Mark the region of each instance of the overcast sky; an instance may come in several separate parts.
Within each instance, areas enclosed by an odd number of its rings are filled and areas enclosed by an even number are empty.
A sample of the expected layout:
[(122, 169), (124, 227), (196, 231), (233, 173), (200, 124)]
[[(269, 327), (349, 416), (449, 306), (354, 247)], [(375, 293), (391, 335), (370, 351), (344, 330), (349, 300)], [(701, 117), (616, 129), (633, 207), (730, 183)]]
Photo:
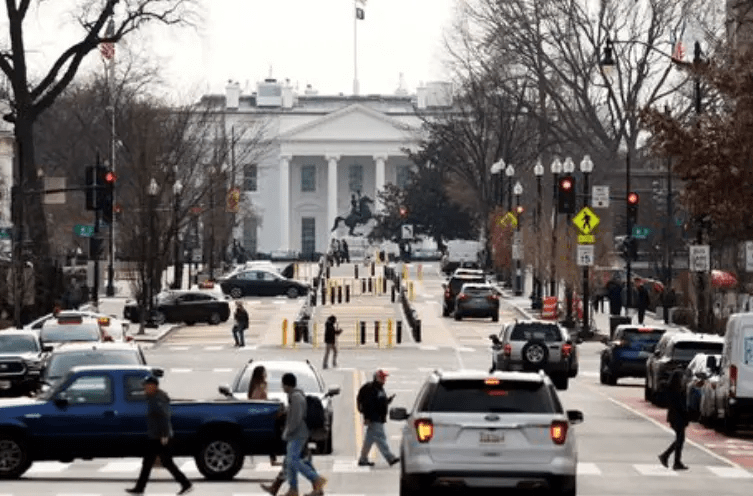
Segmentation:
[[(353, 83), (354, 0), (202, 0), (205, 23), (196, 29), (159, 28), (158, 33), (143, 34), (129, 40), (132, 45), (148, 46), (164, 69), (167, 82), (180, 94), (195, 98), (206, 92), (221, 93), (230, 78), (253, 91), (257, 81), (272, 76), (280, 80), (288, 79), (302, 91), (310, 83), (322, 94), (352, 93)], [(406, 87), (412, 91), (422, 82), (445, 79), (443, 36), (452, 19), (455, 0), (369, 0), (364, 8), (366, 18), (358, 22), (358, 69), (361, 94), (393, 93), (398, 86), (400, 73), (404, 73)], [(80, 36), (70, 16), (66, 16), (62, 6), (74, 0), (66, 0), (57, 4), (45, 2), (29, 17), (26, 37), (31, 59), (39, 69), (50, 64), (68, 43)], [(99, 54), (90, 54), (83, 71), (100, 70)]]

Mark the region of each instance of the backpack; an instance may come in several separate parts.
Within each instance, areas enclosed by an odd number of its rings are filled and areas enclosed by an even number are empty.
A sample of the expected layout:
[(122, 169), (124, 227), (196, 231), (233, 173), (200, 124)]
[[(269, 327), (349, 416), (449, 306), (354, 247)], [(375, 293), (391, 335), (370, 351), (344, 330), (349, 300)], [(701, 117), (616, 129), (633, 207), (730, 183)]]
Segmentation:
[(367, 400), (367, 396), (369, 395), (372, 384), (369, 382), (360, 387), (357, 396), (357, 408), (360, 413), (364, 413), (364, 404)]
[(307, 428), (311, 431), (319, 430), (325, 428), (325, 411), (322, 402), (318, 397), (310, 395), (306, 395), (306, 414), (305, 421)]

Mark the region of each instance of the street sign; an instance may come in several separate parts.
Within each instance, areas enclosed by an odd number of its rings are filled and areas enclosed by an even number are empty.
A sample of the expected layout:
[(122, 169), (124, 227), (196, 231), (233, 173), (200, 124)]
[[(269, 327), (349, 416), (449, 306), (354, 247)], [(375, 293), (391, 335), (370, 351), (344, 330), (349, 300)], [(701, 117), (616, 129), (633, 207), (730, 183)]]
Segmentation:
[(513, 244), (512, 247), (512, 259), (515, 260), (522, 260), (523, 258), (523, 249), (522, 244)]
[(597, 208), (609, 208), (609, 186), (592, 186), (592, 207)]
[(691, 245), (689, 248), (689, 262), (690, 270), (694, 272), (706, 272), (710, 270), (710, 250), (709, 245)]
[(572, 221), (582, 234), (590, 235), (599, 223), (600, 219), (594, 212), (587, 207), (584, 207), (573, 219)]
[(632, 236), (637, 239), (647, 239), (651, 233), (651, 229), (647, 227), (639, 226), (633, 226), (632, 231)]
[(753, 241), (745, 241), (745, 268), (746, 272), (753, 272)]
[(517, 219), (515, 215), (511, 212), (507, 212), (505, 215), (500, 218), (498, 222), (501, 226), (505, 227), (509, 225), (513, 227), (517, 227)]
[(582, 266), (594, 266), (594, 245), (577, 245), (577, 265)]
[(5, 239), (9, 240), (12, 239), (12, 227), (2, 227), (4, 228), (0, 228), (0, 239)]
[(414, 238), (414, 234), (413, 225), (411, 224), (404, 224), (406, 225), (402, 225), (401, 233), (402, 235), (402, 239), (405, 240), (413, 239)]
[(74, 225), (74, 234), (81, 237), (92, 237), (94, 233), (94, 226), (90, 225)]
[(579, 244), (594, 244), (595, 242), (595, 236), (593, 235), (589, 235), (579, 234), (577, 238)]

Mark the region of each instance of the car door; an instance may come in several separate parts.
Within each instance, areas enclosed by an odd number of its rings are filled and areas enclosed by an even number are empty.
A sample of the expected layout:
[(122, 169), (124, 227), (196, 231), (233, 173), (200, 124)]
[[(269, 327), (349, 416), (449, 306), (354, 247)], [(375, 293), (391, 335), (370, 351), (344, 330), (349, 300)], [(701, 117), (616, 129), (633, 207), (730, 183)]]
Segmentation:
[(205, 294), (195, 294), (192, 304), (192, 311), (198, 321), (204, 321), (208, 320), (211, 313), (218, 310), (216, 301), (212, 296)]
[(143, 448), (147, 440), (147, 409), (146, 398), (142, 384), (145, 374), (141, 373), (128, 374), (123, 377), (124, 399), (120, 414), (121, 421), (120, 440), (122, 444), (123, 456), (143, 456)]
[(185, 321), (190, 322), (194, 322), (199, 319), (197, 318), (195, 304), (194, 306), (195, 295), (191, 293), (187, 293), (179, 296), (174, 299), (174, 305), (170, 317), (170, 321), (183, 322)]

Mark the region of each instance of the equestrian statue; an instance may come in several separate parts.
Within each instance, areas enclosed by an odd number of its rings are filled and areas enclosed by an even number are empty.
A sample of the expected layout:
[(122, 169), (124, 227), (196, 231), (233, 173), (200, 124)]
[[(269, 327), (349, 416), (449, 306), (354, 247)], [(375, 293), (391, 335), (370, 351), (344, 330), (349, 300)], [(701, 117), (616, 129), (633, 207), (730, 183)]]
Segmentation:
[(372, 217), (372, 213), (369, 204), (373, 204), (375, 202), (367, 196), (361, 196), (360, 191), (356, 194), (352, 194), (351, 199), (351, 211), (346, 217), (338, 216), (335, 219), (332, 231), (335, 231), (342, 220), (349, 229), (349, 235), (355, 235), (354, 230), (356, 226), (366, 224)]

